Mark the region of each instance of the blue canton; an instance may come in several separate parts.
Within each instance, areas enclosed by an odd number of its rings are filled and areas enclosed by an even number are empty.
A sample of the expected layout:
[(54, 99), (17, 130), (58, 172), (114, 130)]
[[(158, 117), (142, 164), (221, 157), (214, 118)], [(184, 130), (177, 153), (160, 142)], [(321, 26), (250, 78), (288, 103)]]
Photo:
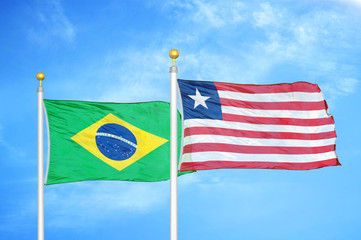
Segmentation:
[[(180, 91), (181, 97), (184, 116), (184, 120), (189, 119), (214, 119), (223, 120), (222, 116), (221, 105), (219, 97), (218, 92), (213, 82), (197, 81), (190, 81), (178, 79), (178, 84)], [(195, 100), (189, 96), (196, 96), (197, 90), (202, 97), (210, 97), (204, 101), (207, 107), (205, 107), (202, 105), (197, 105), (195, 108)]]

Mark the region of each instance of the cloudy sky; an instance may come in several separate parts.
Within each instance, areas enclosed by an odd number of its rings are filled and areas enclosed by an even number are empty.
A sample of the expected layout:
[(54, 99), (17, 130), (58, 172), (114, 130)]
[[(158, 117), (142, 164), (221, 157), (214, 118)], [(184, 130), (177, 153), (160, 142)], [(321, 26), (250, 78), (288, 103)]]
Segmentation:
[[(264, 170), (255, 169), (199, 171), (179, 178), (179, 240), (250, 239), (254, 240), (361, 239), (361, 178), (359, 172), (361, 168), (360, 120), (361, 88), (361, 0), (247, 1), (229, 0), (217, 1), (195, 0), (112, 1), (6, 0), (0, 2), (0, 63), (1, 67), (0, 94), (0, 239), (37, 239), (37, 87), (36, 72), (43, 71), (47, 77), (43, 83), (45, 90), (44, 97), (48, 99), (123, 102), (134, 102), (158, 100), (169, 101), (169, 68), (172, 63), (168, 55), (169, 49), (176, 48), (181, 52), (176, 64), (179, 70), (178, 77), (184, 79), (260, 84), (306, 81), (319, 84), (324, 94), (336, 122), (337, 142), (337, 153), (342, 166), (308, 171)], [(73, 239), (120, 239), (139, 240), (150, 239), (161, 240), (169, 239), (169, 181), (153, 183), (111, 182), (95, 181), (54, 185), (45, 187), (45, 238), (54, 240)]]

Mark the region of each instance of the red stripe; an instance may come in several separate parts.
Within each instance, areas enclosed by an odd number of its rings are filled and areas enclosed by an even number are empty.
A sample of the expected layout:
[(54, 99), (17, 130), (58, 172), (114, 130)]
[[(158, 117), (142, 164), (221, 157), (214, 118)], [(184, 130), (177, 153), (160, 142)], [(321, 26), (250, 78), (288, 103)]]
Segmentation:
[(183, 154), (189, 153), (204, 152), (228, 152), (232, 153), (255, 154), (314, 154), (330, 152), (335, 150), (336, 145), (332, 145), (315, 147), (290, 147), (268, 146), (252, 146), (231, 144), (217, 143), (195, 143), (184, 146), (183, 150)]
[(195, 135), (207, 135), (205, 134), (214, 135), (219, 135), (239, 137), (252, 138), (276, 139), (287, 139), (310, 140), (314, 140), (334, 138), (336, 137), (335, 131), (330, 132), (316, 133), (307, 133), (309, 134), (301, 133), (279, 132), (264, 132), (258, 131), (238, 130), (221, 128), (203, 127), (192, 127), (184, 129), (184, 137)]
[(252, 109), (271, 110), (297, 110), (301, 111), (316, 110), (321, 110), (326, 109), (325, 101), (311, 102), (258, 102), (246, 101), (223, 98), (220, 98), (221, 104), (223, 106), (228, 106), (242, 108)]
[(194, 162), (185, 162), (181, 164), (180, 172), (186, 171), (207, 170), (213, 169), (230, 168), (245, 168), (268, 169), (274, 169), (297, 170), (307, 170), (320, 168), (330, 166), (334, 166), (341, 165), (336, 157), (335, 159), (332, 159), (314, 162), (304, 163), (296, 163), (274, 162), (254, 162), (250, 161), (246, 162), (220, 161)]
[(225, 113), (223, 113), (223, 121), (240, 122), (256, 124), (282, 125), (303, 126), (320, 126), (325, 125), (334, 124), (334, 120), (333, 117), (323, 118), (309, 119), (287, 118), (283, 118), (261, 117), (253, 117), (242, 115), (237, 115)]
[(305, 82), (297, 82), (292, 84), (284, 83), (286, 84), (266, 85), (256, 85), (236, 84), (228, 83), (214, 82), (215, 85), (218, 91), (219, 90), (236, 92), (249, 93), (253, 94), (256, 93), (276, 93), (299, 92), (311, 92), (309, 93), (316, 92), (321, 92), (321, 91), (317, 84), (313, 84)]

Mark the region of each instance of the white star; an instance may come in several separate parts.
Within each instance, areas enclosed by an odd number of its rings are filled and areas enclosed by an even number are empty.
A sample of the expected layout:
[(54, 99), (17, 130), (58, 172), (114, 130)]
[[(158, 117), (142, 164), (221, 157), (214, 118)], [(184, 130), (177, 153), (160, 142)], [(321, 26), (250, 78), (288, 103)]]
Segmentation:
[(208, 109), (207, 105), (206, 105), (205, 101), (211, 97), (202, 96), (199, 92), (197, 88), (196, 89), (196, 95), (187, 95), (195, 101), (194, 104), (194, 108), (195, 108), (199, 105), (201, 105)]

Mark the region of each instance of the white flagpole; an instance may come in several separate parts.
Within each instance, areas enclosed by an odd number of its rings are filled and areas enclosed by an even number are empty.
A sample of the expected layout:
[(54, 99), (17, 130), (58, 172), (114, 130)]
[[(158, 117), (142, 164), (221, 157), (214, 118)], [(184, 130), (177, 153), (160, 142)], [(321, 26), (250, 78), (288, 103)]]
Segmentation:
[(44, 240), (44, 152), (43, 148), (44, 144), (43, 127), (43, 94), (44, 90), (41, 84), (45, 77), (44, 73), (39, 72), (36, 77), (40, 81), (40, 85), (37, 89), (38, 101), (38, 240)]
[(178, 70), (175, 64), (175, 59), (179, 56), (179, 52), (175, 49), (173, 49), (169, 52), (169, 56), (173, 59), (173, 66), (170, 67), (170, 82), (171, 87), (170, 96), (171, 96), (170, 111), (171, 124), (170, 129), (170, 144), (171, 148), (170, 157), (170, 240), (178, 240), (178, 214), (177, 210), (178, 206), (177, 201), (177, 178), (178, 174), (177, 143), (177, 74)]

